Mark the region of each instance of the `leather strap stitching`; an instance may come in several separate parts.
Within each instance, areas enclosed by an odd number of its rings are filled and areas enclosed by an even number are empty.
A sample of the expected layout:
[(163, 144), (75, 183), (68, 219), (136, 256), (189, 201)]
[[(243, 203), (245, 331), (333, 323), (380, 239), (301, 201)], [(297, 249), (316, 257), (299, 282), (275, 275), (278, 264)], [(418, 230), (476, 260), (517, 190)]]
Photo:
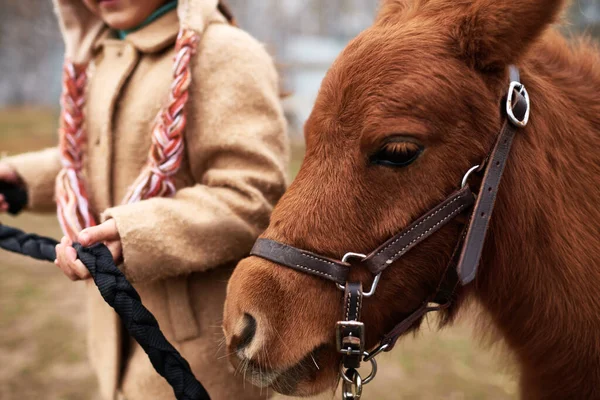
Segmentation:
[(346, 311), (345, 320), (348, 321), (349, 319), (351, 299), (351, 292), (349, 291), (347, 291), (347, 295), (345, 300), (346, 306)]
[(300, 254), (305, 257), (313, 259), (317, 261), (335, 266), (337, 265), (333, 262), (319, 257), (314, 256), (301, 252)]
[[(407, 248), (411, 247), (414, 243), (419, 241), (425, 235), (447, 220), (454, 217), (454, 216), (463, 211), (463, 205), (461, 204), (453, 210), (453, 211), (430, 228), (414, 239), (404, 247), (392, 256), (385, 262), (380, 265), (379, 268), (390, 264), (396, 258), (401, 255)], [(448, 206), (453, 202), (457, 201), (463, 197), (459, 197), (437, 212), (441, 211)], [(411, 231), (418, 227), (420, 225), (416, 225)], [(424, 223), (427, 219), (421, 222)], [(433, 215), (428, 218), (429, 220)]]
[[(327, 273), (312, 269), (303, 265), (295, 264), (296, 266), (297, 267), (305, 270), (310, 272), (311, 273), (324, 276), (329, 278), (337, 282), (339, 280), (332, 275)], [(277, 262), (280, 263), (282, 262)]]
[(465, 196), (460, 196), (450, 202), (449, 203), (432, 214), (403, 234), (375, 254), (376, 256), (380, 255), (400, 240), (406, 236), (433, 217), (460, 199), (461, 199)]

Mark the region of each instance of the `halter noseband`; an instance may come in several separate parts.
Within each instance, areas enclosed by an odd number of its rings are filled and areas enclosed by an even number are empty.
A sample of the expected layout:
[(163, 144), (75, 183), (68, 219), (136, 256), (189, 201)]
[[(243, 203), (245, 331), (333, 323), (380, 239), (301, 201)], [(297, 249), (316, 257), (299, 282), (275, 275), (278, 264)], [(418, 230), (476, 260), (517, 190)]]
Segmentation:
[[(510, 84), (506, 100), (506, 117), (493, 149), (480, 165), (473, 167), (466, 173), (460, 188), (411, 224), (367, 255), (358, 253), (347, 253), (340, 261), (268, 239), (258, 239), (250, 254), (305, 273), (333, 281), (340, 289), (345, 291), (343, 320), (337, 323), (336, 335), (338, 351), (343, 355), (339, 373), (344, 380), (343, 399), (360, 399), (362, 386), (373, 379), (378, 368), (374, 357), (383, 351), (391, 351), (400, 336), (412, 327), (414, 323), (429, 312), (447, 308), (451, 303), (457, 284), (465, 285), (473, 281), (476, 275), (488, 226), (493, 210), (499, 186), (517, 128), (522, 128), (527, 125), (530, 111), (530, 100), (526, 89), (520, 81), (519, 70), (514, 66), (510, 66)], [(469, 220), (458, 240), (453, 254), (435, 292), (424, 301), (421, 306), (404, 319), (382, 338), (378, 346), (370, 352), (365, 352), (364, 325), (360, 320), (363, 297), (371, 297), (375, 292), (382, 272), (409, 251), (455, 218), (472, 208)], [(365, 293), (360, 282), (347, 282), (350, 264), (349, 259), (360, 259), (355, 265), (364, 266), (375, 276), (370, 290)], [(478, 194), (474, 195), (468, 184), (468, 179), (471, 174), (481, 171), (486, 168)], [(370, 361), (374, 370), (363, 380), (357, 371), (362, 361)]]

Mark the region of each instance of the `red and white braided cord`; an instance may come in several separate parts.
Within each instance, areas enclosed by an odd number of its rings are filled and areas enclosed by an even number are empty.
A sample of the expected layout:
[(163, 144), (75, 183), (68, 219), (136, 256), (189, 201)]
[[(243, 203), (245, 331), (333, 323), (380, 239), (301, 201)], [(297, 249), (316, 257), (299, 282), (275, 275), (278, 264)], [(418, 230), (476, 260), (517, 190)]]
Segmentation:
[(78, 232), (87, 227), (95, 225), (95, 220), (89, 208), (88, 197), (82, 175), (83, 150), (86, 140), (86, 134), (84, 128), (84, 116), (83, 112), (85, 101), (85, 90), (87, 82), (86, 65), (78, 65), (68, 61), (64, 64), (63, 77), (63, 89), (61, 99), (62, 108), (59, 133), (62, 168), (56, 180), (56, 197), (58, 217), (64, 233), (72, 239), (76, 238)]
[[(151, 198), (173, 196), (176, 190), (173, 178), (180, 168), (184, 153), (184, 132), (186, 124), (185, 107), (189, 97), (189, 89), (192, 77), (190, 63), (200, 38), (193, 30), (182, 30), (177, 37), (175, 62), (173, 71), (174, 79), (170, 89), (168, 105), (158, 113), (152, 133), (152, 142), (147, 165), (136, 180), (123, 201), (124, 204)], [(83, 125), (84, 117), (85, 91), (87, 80), (86, 65), (79, 65), (66, 61), (64, 69), (60, 138), (60, 149), (63, 168), (56, 179), (56, 198), (58, 210), (58, 217), (64, 233), (74, 241), (81, 230), (96, 224), (90, 208), (82, 173), (83, 150), (87, 139)]]
[(192, 30), (182, 30), (177, 37), (175, 62), (173, 71), (174, 79), (169, 92), (169, 101), (166, 107), (162, 109), (157, 117), (152, 133), (152, 144), (149, 154), (147, 165), (132, 186), (124, 200), (124, 203), (132, 203), (154, 197), (168, 197), (174, 195), (176, 190), (173, 178), (180, 168), (184, 153), (184, 132), (187, 120), (184, 109), (189, 97), (189, 89), (192, 79), (190, 64), (192, 56), (195, 52), (199, 39), (198, 35)]

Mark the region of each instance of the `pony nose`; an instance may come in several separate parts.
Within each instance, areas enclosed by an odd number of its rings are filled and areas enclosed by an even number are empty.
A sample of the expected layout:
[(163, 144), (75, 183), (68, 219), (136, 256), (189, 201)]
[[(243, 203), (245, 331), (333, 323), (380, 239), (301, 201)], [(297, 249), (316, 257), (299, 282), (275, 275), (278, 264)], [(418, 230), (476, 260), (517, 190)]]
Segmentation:
[(248, 313), (245, 313), (242, 320), (242, 324), (243, 328), (241, 333), (238, 339), (237, 350), (240, 351), (244, 349), (250, 345), (256, 333), (257, 325), (256, 319)]

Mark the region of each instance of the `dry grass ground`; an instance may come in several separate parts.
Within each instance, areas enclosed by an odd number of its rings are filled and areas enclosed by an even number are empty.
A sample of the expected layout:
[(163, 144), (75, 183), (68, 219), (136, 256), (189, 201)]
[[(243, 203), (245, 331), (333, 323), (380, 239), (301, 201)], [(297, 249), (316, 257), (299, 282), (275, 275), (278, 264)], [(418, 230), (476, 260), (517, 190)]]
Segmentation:
[[(0, 400), (97, 400), (95, 380), (86, 362), (82, 297), (82, 285), (68, 282), (51, 264), (38, 262), (1, 252), (0, 257)], [(464, 319), (450, 329), (439, 332), (426, 328), (414, 338), (407, 338), (399, 344), (392, 354), (382, 355), (377, 379), (365, 389), (364, 399), (437, 399), (460, 400), (493, 399), (516, 399), (516, 386), (513, 378), (503, 371), (498, 355), (480, 348), (472, 338), (470, 319)], [(2, 110), (0, 114), (0, 153), (11, 154), (54, 145), (56, 124), (53, 113), (42, 110)], [(56, 237), (60, 235), (55, 219), (51, 216), (26, 214), (16, 219), (2, 215), (1, 222), (35, 232)], [(299, 166), (302, 151), (295, 151), (293, 169)]]

